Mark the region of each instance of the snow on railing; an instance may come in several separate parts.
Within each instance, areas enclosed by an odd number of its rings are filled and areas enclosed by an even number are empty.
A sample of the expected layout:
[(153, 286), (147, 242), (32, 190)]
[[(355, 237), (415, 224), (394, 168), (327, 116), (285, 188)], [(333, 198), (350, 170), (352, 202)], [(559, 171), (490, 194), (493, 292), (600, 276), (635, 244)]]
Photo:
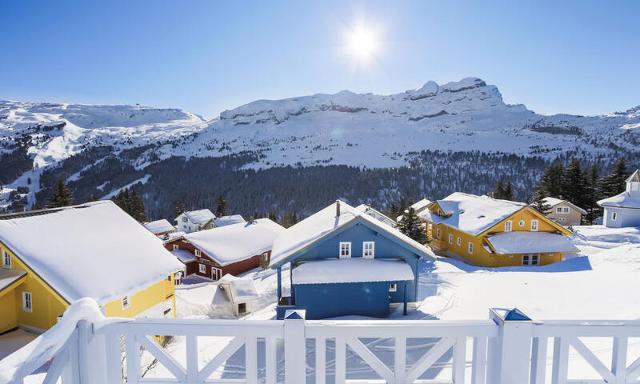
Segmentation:
[[(398, 383), (423, 382), (488, 384), (527, 383), (634, 383), (640, 375), (640, 360), (629, 359), (629, 337), (640, 337), (640, 321), (560, 321), (534, 322), (518, 310), (490, 310), (490, 319), (474, 321), (411, 320), (376, 320), (306, 321), (304, 311), (290, 311), (284, 320), (251, 321), (245, 320), (103, 319), (95, 302), (85, 301), (71, 306), (59, 324), (27, 346), (0, 362), (0, 383), (21, 383), (25, 377), (49, 361), (45, 383), (81, 384), (146, 383), (278, 383), (375, 382)], [(569, 377), (570, 347), (579, 354), (587, 368), (599, 375), (598, 379)], [(597, 355), (603, 353), (584, 339), (600, 338), (609, 341), (613, 349), (611, 364), (605, 364)], [(157, 336), (171, 336), (175, 339), (165, 349)], [(551, 360), (548, 346), (550, 337), (554, 340)]]
[(100, 321), (105, 318), (94, 299), (84, 298), (79, 300), (69, 307), (59, 322), (53, 327), (22, 348), (0, 361), (0, 383), (22, 383), (24, 377), (50, 363), (46, 372), (45, 383), (56, 383), (61, 376), (66, 381), (78, 382), (70, 377), (77, 374), (77, 370), (69, 369), (78, 359), (79, 337), (87, 339), (89, 331), (87, 325)]

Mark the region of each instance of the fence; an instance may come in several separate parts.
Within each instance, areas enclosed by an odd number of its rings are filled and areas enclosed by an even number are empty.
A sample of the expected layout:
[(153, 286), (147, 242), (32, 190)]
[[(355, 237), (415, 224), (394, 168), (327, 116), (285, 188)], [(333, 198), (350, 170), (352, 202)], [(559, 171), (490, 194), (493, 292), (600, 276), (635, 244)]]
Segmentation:
[[(474, 321), (391, 321), (305, 321), (303, 311), (291, 311), (283, 321), (104, 319), (96, 321), (79, 320), (61, 344), (20, 363), (13, 371), (13, 381), (21, 383), (23, 378), (46, 363), (47, 369), (45, 384), (60, 382), (65, 384), (112, 383), (277, 383), (378, 382), (382, 383), (443, 382), (460, 384), (625, 383), (637, 382), (640, 372), (640, 360), (629, 359), (629, 337), (640, 337), (640, 323), (632, 321), (560, 321), (534, 322), (518, 311), (490, 310), (490, 319)], [(575, 351), (600, 378), (569, 378), (569, 349)], [(611, 363), (604, 364), (583, 338), (603, 338), (611, 341)], [(157, 336), (172, 336), (181, 338), (179, 354), (175, 354), (160, 345)], [(164, 367), (165, 378), (146, 374), (150, 358)], [(204, 343), (205, 338), (216, 338), (213, 344)]]

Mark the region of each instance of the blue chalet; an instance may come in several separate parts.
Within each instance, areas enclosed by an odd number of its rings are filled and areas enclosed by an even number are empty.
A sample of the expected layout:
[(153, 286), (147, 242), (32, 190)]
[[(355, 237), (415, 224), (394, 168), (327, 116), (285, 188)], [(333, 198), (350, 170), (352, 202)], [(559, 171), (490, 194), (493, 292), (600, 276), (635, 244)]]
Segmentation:
[[(291, 227), (275, 240), (271, 257), (271, 268), (277, 270), (278, 318), (282, 318), (287, 309), (305, 309), (308, 320), (349, 315), (357, 315), (375, 317), (386, 317), (389, 313), (391, 303), (404, 303), (405, 315), (408, 302), (414, 302), (417, 296), (418, 262), (421, 257), (434, 257), (429, 249), (406, 236), (398, 230), (343, 202), (337, 201), (331, 205)], [(283, 296), (283, 270), (288, 273), (290, 296)]]

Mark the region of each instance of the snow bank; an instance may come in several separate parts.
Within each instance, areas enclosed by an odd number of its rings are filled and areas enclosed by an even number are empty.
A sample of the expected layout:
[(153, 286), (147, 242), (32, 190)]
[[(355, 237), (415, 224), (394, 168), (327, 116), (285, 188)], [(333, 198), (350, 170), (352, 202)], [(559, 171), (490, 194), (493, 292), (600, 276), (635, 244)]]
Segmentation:
[(79, 321), (84, 320), (91, 322), (96, 322), (104, 318), (97, 302), (90, 298), (82, 298), (71, 305), (65, 312), (60, 321), (46, 332), (22, 348), (0, 361), (0, 383), (10, 383), (17, 382), (20, 377), (28, 375), (51, 359), (65, 344), (76, 328)]
[(348, 259), (337, 259), (306, 262), (296, 267), (293, 271), (293, 283), (298, 284), (348, 283), (367, 282), (402, 281), (410, 281), (414, 279), (414, 275), (410, 266), (403, 261), (389, 260), (382, 260), (359, 258), (352, 258)]

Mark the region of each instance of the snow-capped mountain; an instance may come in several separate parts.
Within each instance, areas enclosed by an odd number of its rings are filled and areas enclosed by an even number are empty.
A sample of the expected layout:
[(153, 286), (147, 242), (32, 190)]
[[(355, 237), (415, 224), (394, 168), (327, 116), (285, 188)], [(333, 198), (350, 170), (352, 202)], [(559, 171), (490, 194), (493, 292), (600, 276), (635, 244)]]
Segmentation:
[(347, 91), (331, 95), (323, 94), (280, 100), (259, 100), (223, 113), (190, 144), (182, 149), (183, 154), (195, 153), (222, 154), (258, 150), (262, 155), (259, 166), (288, 165), (343, 164), (370, 167), (385, 167), (405, 165), (408, 154), (426, 149), (462, 151), (477, 150), (486, 152), (497, 151), (520, 154), (545, 154), (548, 158), (569, 151), (586, 152), (594, 155), (611, 151), (611, 145), (635, 151), (640, 137), (640, 108), (617, 114), (590, 117), (567, 115), (542, 116), (530, 111), (523, 105), (506, 105), (498, 89), (477, 78), (467, 78), (460, 81), (439, 85), (431, 81), (418, 89), (391, 95), (357, 94)]
[[(370, 169), (389, 169), (413, 164), (423, 151), (501, 153), (550, 159), (569, 154), (588, 159), (640, 154), (640, 106), (627, 111), (598, 116), (580, 116), (564, 114), (545, 116), (529, 110), (523, 105), (505, 104), (497, 87), (476, 78), (466, 78), (460, 81), (439, 85), (432, 81), (417, 89), (390, 95), (358, 94), (348, 91), (276, 100), (259, 100), (222, 113), (217, 119), (206, 121), (195, 114), (176, 109), (159, 109), (137, 106), (104, 106), (0, 101), (0, 183), (5, 186), (0, 192), (0, 200), (21, 199), (32, 205), (40, 188), (49, 188), (53, 177), (64, 177), (87, 194), (110, 197), (121, 188), (138, 183), (154, 182), (158, 168), (171, 159), (243, 158), (237, 169), (270, 169), (291, 165), (299, 167), (344, 165)], [(111, 178), (103, 180), (100, 176), (109, 174), (105, 170), (116, 172)]]

